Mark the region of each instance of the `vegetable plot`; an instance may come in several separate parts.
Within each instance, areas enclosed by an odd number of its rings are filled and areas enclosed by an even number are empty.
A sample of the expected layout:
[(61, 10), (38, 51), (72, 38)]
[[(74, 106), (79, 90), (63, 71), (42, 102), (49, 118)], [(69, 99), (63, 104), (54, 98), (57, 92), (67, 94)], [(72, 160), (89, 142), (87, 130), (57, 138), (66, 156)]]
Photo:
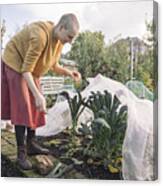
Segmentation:
[[(72, 120), (72, 132), (73, 136), (72, 140), (73, 144), (78, 142), (78, 140), (75, 140), (75, 135), (83, 135), (83, 137), (89, 139), (87, 145), (83, 149), (83, 155), (87, 155), (95, 159), (99, 158), (101, 163), (104, 167), (109, 169), (112, 173), (116, 173), (121, 171), (122, 150), (122, 146), (125, 134), (126, 127), (127, 111), (127, 106), (122, 106), (119, 100), (115, 95), (113, 96), (108, 92), (104, 90), (104, 94), (99, 92), (95, 93), (96, 92), (91, 92), (91, 94), (87, 100), (82, 98), (81, 94), (79, 92), (74, 98), (70, 98), (67, 93), (65, 95), (68, 101), (71, 112)], [(94, 119), (89, 123), (82, 123), (78, 131), (77, 128), (77, 121), (80, 115), (85, 107), (86, 107), (92, 110), (94, 114)], [(77, 144), (72, 146), (77, 148)]]

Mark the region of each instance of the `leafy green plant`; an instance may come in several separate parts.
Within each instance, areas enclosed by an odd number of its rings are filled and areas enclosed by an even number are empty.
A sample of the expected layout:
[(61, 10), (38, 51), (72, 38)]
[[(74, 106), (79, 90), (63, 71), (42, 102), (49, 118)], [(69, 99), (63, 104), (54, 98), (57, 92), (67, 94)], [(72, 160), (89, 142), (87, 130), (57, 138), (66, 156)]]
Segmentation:
[(109, 153), (110, 147), (109, 149), (110, 144), (111, 128), (109, 124), (107, 123), (105, 119), (98, 117), (98, 118), (93, 120), (91, 127), (92, 131), (92, 142), (93, 146), (95, 146), (97, 152), (100, 152), (100, 156), (104, 157), (105, 155)]
[(122, 155), (122, 146), (125, 134), (127, 119), (127, 106), (122, 106), (120, 101), (119, 100), (116, 95), (112, 96), (111, 94), (104, 90), (104, 94), (103, 94), (99, 92), (96, 93), (92, 92), (91, 95), (86, 103), (86, 106), (91, 109), (94, 113), (94, 119), (91, 124), (91, 125), (90, 129), (86, 128), (83, 130), (92, 135), (92, 139), (90, 143), (85, 150), (84, 153), (95, 157), (99, 157), (103, 159), (103, 163), (108, 167), (115, 167), (119, 169), (120, 169), (120, 164), (115, 160), (119, 159)]
[(44, 97), (47, 99), (46, 100), (46, 104), (47, 108), (50, 108), (55, 104), (56, 100), (56, 96), (52, 95), (48, 95)]
[(77, 95), (75, 95), (72, 99), (67, 92), (62, 92), (61, 95), (65, 96), (68, 102), (71, 113), (72, 123), (72, 127), (71, 134), (72, 132), (72, 137), (73, 139), (76, 133), (77, 122), (79, 117), (83, 111), (86, 105), (86, 98), (82, 98), (82, 97), (79, 91), (77, 91)]
[(116, 95), (113, 95), (106, 91), (104, 93), (98, 92), (91, 92), (90, 96), (87, 100), (81, 96), (80, 91), (72, 99), (67, 93), (63, 93), (66, 98), (67, 98), (71, 112), (72, 119), (72, 123), (71, 136), (72, 144), (71, 148), (75, 149), (77, 145), (74, 144), (77, 140), (76, 130), (77, 124), (78, 119), (86, 106), (94, 112), (94, 120), (92, 121), (90, 126), (84, 125), (86, 124), (81, 124), (82, 127), (78, 130), (86, 137), (90, 136), (89, 137), (89, 141), (85, 149), (83, 149), (83, 154), (90, 156), (95, 159), (100, 158), (102, 163), (111, 171), (115, 172), (121, 170), (121, 165), (120, 161), (122, 156), (122, 146), (125, 134), (126, 127), (127, 111), (127, 106), (122, 106), (119, 100)]

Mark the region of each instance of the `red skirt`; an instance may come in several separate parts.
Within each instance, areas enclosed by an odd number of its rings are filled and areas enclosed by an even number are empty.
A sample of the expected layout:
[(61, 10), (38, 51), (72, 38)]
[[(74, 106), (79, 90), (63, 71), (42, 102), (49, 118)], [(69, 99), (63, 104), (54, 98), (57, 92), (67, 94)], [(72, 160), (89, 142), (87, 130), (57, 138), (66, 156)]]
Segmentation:
[[(13, 70), (9, 67), (2, 61), (1, 66), (1, 119), (4, 120), (11, 120), (11, 123), (15, 125), (19, 125), (29, 127), (33, 129), (45, 125), (45, 114), (42, 112), (40, 112), (36, 109), (34, 97), (29, 89), (27, 84), (25, 80), (22, 75)], [(40, 90), (40, 83), (38, 78), (34, 78), (34, 80), (38, 89)]]

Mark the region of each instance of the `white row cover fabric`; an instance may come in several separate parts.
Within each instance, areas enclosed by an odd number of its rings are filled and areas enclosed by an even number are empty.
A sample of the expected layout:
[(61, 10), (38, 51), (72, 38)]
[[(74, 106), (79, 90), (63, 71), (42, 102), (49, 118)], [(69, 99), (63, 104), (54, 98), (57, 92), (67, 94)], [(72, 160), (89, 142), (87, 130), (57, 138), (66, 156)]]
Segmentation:
[[(153, 131), (153, 103), (148, 100), (143, 100), (138, 98), (126, 87), (121, 83), (105, 77), (99, 74), (94, 78), (89, 79), (90, 83), (82, 93), (82, 96), (88, 98), (92, 91), (96, 92), (98, 91), (103, 92), (105, 89), (113, 95), (117, 95), (122, 104), (128, 106), (128, 111), (127, 128), (123, 145), (122, 154), (123, 155), (122, 170), (123, 178), (129, 180), (153, 180), (155, 175), (154, 174), (154, 152), (153, 139), (154, 135)], [(60, 132), (67, 127), (71, 125), (71, 117), (69, 107), (67, 101), (62, 101), (56, 103), (49, 111), (47, 115), (47, 125), (37, 130), (37, 134), (43, 136), (47, 136), (56, 134)], [(79, 118), (79, 122), (86, 123), (93, 118), (93, 113), (89, 109), (85, 109), (83, 113)], [(75, 94), (71, 94), (72, 97)]]

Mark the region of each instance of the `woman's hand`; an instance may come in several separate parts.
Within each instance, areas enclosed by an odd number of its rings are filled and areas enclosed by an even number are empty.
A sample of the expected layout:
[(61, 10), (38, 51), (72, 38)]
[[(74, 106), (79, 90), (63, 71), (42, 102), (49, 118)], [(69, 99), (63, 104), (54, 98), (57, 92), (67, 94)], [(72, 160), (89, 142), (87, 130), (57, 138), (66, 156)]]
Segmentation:
[(23, 77), (26, 81), (30, 90), (32, 93), (35, 99), (35, 104), (37, 108), (40, 112), (45, 112), (46, 114), (46, 101), (44, 97), (40, 92), (36, 86), (32, 75), (31, 72), (24, 72), (23, 75)]
[(46, 113), (47, 112), (46, 109), (46, 101), (43, 95), (41, 93), (36, 96), (35, 97), (35, 103), (36, 107), (38, 110), (38, 111)]
[(70, 76), (76, 83), (80, 83), (81, 81), (81, 74), (77, 71), (72, 71), (68, 69), (63, 67), (59, 64), (58, 63), (56, 64), (52, 67), (52, 70), (56, 73), (61, 75)]
[(70, 75), (76, 83), (80, 83), (81, 81), (81, 74), (77, 71), (71, 71), (71, 74)]

